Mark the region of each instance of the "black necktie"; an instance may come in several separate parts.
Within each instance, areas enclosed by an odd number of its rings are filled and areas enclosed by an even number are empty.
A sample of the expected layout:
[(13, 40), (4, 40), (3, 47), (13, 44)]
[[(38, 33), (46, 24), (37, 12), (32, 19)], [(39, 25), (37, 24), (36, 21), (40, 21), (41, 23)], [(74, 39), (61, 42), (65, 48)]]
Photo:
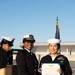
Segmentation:
[(32, 52), (29, 53), (32, 55)]

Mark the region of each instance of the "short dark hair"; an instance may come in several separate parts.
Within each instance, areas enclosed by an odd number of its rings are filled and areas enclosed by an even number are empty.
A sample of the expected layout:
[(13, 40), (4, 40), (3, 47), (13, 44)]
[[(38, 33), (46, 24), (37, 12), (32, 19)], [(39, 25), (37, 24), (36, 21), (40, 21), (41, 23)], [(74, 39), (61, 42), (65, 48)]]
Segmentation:
[(57, 43), (58, 48), (60, 49), (60, 43)]

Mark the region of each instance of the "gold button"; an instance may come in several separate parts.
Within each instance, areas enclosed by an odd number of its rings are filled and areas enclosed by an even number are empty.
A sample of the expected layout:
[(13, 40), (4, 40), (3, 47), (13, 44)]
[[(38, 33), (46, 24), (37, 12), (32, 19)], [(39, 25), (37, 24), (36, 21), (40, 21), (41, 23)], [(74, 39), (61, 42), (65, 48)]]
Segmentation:
[(34, 66), (37, 67), (37, 65)]
[(35, 62), (37, 62), (36, 60)]
[(36, 69), (33, 70), (36, 71)]

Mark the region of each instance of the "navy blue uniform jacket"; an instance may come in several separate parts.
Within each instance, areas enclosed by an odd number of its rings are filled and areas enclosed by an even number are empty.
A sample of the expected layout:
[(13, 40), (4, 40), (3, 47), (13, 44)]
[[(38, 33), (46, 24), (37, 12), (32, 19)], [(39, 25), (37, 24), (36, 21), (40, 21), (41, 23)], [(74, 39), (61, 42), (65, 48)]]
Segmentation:
[(0, 68), (2, 68), (6, 67), (7, 63), (7, 53), (1, 46), (0, 49)]
[(18, 71), (18, 75), (38, 75), (38, 70), (37, 72), (38, 66), (38, 62), (34, 53), (30, 54), (29, 52), (24, 49), (24, 50), (18, 52), (16, 59)]
[(72, 72), (68, 59), (63, 55), (58, 55), (54, 60), (53, 62), (52, 59), (50, 55), (47, 55), (43, 57), (40, 62), (40, 68), (42, 64), (45, 63), (56, 63), (60, 64), (60, 68), (62, 69), (63, 73), (63, 75), (71, 75), (72, 73)]

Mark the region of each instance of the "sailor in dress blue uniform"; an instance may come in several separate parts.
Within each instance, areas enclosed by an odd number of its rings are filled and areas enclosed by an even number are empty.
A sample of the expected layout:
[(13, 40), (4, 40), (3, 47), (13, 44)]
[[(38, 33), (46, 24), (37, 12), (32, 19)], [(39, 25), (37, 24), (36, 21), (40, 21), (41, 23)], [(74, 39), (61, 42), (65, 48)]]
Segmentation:
[(50, 52), (49, 54), (43, 57), (42, 58), (40, 62), (40, 66), (39, 71), (41, 71), (41, 65), (44, 63), (55, 63), (60, 64), (60, 68), (57, 69), (57, 70), (60, 74), (61, 75), (72, 75), (72, 70), (70, 64), (68, 60), (68, 58), (63, 55), (58, 53), (58, 52), (60, 48), (60, 40), (59, 39), (51, 38), (53, 39), (49, 39), (48, 42), (49, 46), (48, 44), (48, 48)]

